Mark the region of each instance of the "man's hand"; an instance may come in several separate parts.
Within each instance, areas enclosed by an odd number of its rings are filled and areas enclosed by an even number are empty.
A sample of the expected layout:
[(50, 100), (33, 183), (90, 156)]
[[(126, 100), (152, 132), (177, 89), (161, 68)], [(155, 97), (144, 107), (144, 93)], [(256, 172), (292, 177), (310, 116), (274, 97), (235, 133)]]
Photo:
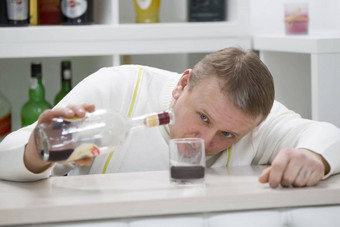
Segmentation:
[[(50, 122), (53, 118), (60, 117), (70, 118), (74, 117), (78, 117), (80, 118), (85, 116), (86, 112), (93, 112), (95, 108), (95, 105), (86, 104), (81, 105), (70, 105), (64, 108), (56, 108), (52, 110), (46, 110), (39, 116), (38, 123), (43, 123)], [(28, 143), (25, 148), (24, 157), (24, 162), (27, 169), (34, 173), (38, 173), (42, 172), (51, 166), (52, 163), (43, 161), (39, 158), (34, 141), (34, 132), (32, 132)], [(85, 158), (73, 162), (79, 165), (91, 165), (93, 158)]]
[(269, 183), (270, 187), (275, 188), (279, 186), (280, 184), (284, 187), (294, 186), (299, 187), (316, 185), (322, 178), (326, 174), (331, 170), (328, 164), (321, 155), (306, 149), (285, 149), (280, 151), (273, 161), (271, 166), (264, 170), (258, 180), (262, 183)]

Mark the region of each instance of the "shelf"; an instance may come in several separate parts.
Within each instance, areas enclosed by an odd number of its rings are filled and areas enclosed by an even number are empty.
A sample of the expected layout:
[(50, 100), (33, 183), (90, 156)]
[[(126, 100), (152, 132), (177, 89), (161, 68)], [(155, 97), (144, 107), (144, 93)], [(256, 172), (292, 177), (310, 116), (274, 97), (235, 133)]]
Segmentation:
[(148, 24), (99, 25), (77, 26), (45, 26), (13, 28), (0, 28), (0, 58), (44, 57), (57, 56), (90, 56), (124, 54), (136, 54), (147, 53), (151, 54), (164, 53), (184, 53), (189, 52), (193, 53), (214, 51), (232, 45), (239, 45), (250, 49), (250, 38), (249, 34), (237, 26), (237, 23), (229, 22), (203, 22), (201, 23), (170, 23)]
[(340, 107), (336, 104), (340, 95), (339, 85), (340, 81), (339, 73), (340, 69), (340, 32), (334, 31), (311, 31), (308, 35), (289, 35), (278, 34), (255, 36), (253, 39), (253, 48), (259, 50), (262, 59), (271, 71), (274, 77), (276, 94), (276, 99), (284, 104), (291, 109), (314, 120), (330, 122), (339, 127), (340, 127)]
[(296, 53), (304, 53), (308, 54), (319, 53), (340, 53), (340, 32), (328, 31), (313, 31), (308, 35), (292, 35), (276, 34), (253, 36), (253, 48), (257, 50), (266, 51), (274, 51)]

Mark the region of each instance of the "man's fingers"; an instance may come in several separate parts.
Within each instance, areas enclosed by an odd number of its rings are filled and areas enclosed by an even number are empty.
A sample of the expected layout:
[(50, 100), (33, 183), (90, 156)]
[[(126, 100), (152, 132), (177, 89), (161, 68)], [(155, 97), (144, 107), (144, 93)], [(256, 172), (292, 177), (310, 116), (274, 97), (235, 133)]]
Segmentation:
[(282, 180), (284, 172), (286, 171), (286, 168), (290, 161), (292, 151), (293, 152), (294, 152), (293, 149), (287, 149), (280, 152), (279, 153), (273, 162), (271, 166), (271, 170), (269, 176), (269, 183), (270, 187), (274, 188), (278, 187)]
[(80, 105), (69, 105), (66, 107), (58, 107), (51, 110), (46, 110), (41, 114), (39, 118), (38, 123), (50, 122), (53, 118), (57, 117), (61, 117), (70, 118), (77, 117), (81, 118), (85, 116), (86, 112), (92, 112), (95, 110), (95, 106), (91, 104), (84, 104)]
[(270, 187), (275, 188), (279, 186), (280, 184), (284, 187), (294, 186), (298, 187), (311, 186), (317, 184), (317, 182), (321, 180), (324, 175), (325, 171), (325, 166), (322, 160), (319, 155), (311, 151), (304, 149), (285, 149), (280, 152), (274, 160), (272, 164), (270, 169), (266, 169), (262, 174), (258, 180), (262, 183), (269, 183)]
[(310, 175), (310, 176), (306, 184), (306, 186), (312, 186), (317, 184), (321, 179), (324, 175), (325, 174), (323, 174), (319, 171), (318, 170), (314, 170)]
[(299, 173), (296, 178), (292, 185), (299, 187), (307, 186), (306, 185), (310, 177), (311, 173), (311, 171), (307, 169), (302, 168), (299, 172)]
[(296, 179), (299, 175), (300, 171), (302, 168), (302, 166), (303, 160), (300, 160), (300, 158), (294, 158), (296, 159), (291, 159), (287, 165), (282, 177), (281, 181), (281, 185), (284, 187), (288, 187), (292, 185), (296, 180)]
[(271, 167), (266, 167), (268, 168), (264, 169), (260, 177), (259, 178), (259, 182), (262, 183), (267, 183), (269, 179), (269, 175), (271, 170)]
[(87, 166), (92, 164), (93, 158), (91, 157), (87, 157), (77, 160), (75, 160), (74, 163), (80, 166)]

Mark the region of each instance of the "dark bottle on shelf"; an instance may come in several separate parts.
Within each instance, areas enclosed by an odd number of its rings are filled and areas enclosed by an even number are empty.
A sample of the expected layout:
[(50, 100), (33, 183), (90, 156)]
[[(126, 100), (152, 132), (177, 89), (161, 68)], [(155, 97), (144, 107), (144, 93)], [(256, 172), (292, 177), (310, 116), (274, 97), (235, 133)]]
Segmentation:
[(2, 0), (0, 2), (0, 26), (8, 26), (7, 12), (6, 1)]
[(60, 24), (61, 19), (60, 4), (60, 0), (40, 0), (38, 5), (39, 23), (41, 25), (55, 25)]
[(71, 62), (67, 60), (61, 62), (61, 88), (59, 92), (57, 94), (54, 101), (55, 106), (63, 97), (67, 95), (70, 90), (72, 89), (72, 85), (71, 81), (72, 77), (71, 66)]
[(29, 91), (29, 99), (24, 105), (22, 108), (21, 112), (22, 126), (26, 126), (31, 124), (35, 122), (43, 111), (51, 108), (51, 106), (45, 99), (45, 91), (43, 82), (42, 77), (41, 63), (32, 63), (31, 66), (31, 79)]
[(224, 21), (226, 16), (226, 0), (189, 0), (188, 3), (188, 21), (191, 22), (216, 21)]
[(61, 23), (65, 25), (81, 25), (92, 24), (93, 22), (93, 0), (62, 0), (60, 1), (61, 13)]
[(24, 26), (29, 25), (29, 0), (6, 0), (7, 15), (8, 23), (11, 26)]

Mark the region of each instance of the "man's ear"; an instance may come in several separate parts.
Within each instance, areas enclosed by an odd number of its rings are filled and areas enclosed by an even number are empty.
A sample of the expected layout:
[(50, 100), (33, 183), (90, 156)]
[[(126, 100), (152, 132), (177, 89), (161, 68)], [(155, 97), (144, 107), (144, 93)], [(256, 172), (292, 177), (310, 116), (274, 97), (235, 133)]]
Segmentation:
[(182, 75), (176, 86), (172, 92), (172, 95), (174, 99), (178, 99), (179, 95), (180, 96), (184, 89), (188, 84), (190, 78), (192, 74), (192, 69), (187, 69)]

